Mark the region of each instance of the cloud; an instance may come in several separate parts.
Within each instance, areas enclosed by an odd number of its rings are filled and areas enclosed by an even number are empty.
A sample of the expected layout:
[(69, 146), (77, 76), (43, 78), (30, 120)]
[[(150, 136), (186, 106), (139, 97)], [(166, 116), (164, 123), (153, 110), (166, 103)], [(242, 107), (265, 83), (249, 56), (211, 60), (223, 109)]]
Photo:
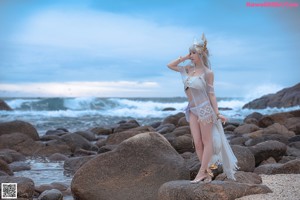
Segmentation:
[(112, 81), (110, 82), (54, 82), (34, 83), (4, 84), (0, 84), (0, 96), (9, 97), (14, 97), (18, 96), (25, 97), (75, 97), (90, 96), (113, 97), (119, 97), (144, 96), (148, 94), (146, 93), (152, 94), (160, 88), (159, 84), (155, 82), (146, 82), (124, 81)]

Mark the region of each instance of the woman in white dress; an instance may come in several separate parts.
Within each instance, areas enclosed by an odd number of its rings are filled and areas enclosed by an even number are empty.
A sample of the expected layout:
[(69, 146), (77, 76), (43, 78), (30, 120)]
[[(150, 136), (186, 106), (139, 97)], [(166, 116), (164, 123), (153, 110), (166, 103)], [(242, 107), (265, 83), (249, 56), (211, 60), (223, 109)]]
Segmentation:
[[(207, 47), (207, 41), (203, 33), (202, 38), (202, 42), (196, 42), (191, 46), (187, 55), (179, 58), (171, 62), (167, 65), (170, 69), (181, 73), (185, 92), (189, 102), (186, 111), (186, 118), (190, 125), (191, 132), (195, 146), (195, 150), (198, 157), (201, 162), (201, 166), (199, 171), (195, 178), (191, 183), (197, 183), (201, 181), (210, 182), (213, 176), (211, 172), (210, 166), (220, 163), (223, 165), (223, 170), (226, 174), (228, 178), (235, 179), (234, 174), (237, 169), (237, 160), (226, 138), (221, 122), (225, 123), (227, 121), (226, 117), (219, 113), (216, 98), (214, 91), (214, 75), (210, 67), (210, 64), (208, 59), (209, 53)], [(191, 63), (181, 66), (179, 64), (189, 59)]]

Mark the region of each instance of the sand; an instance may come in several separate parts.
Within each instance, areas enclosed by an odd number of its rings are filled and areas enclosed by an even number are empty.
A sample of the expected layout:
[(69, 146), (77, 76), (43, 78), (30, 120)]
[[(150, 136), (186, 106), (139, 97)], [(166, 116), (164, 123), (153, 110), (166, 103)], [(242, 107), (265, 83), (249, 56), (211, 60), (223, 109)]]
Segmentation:
[(262, 177), (263, 183), (261, 183), (269, 187), (273, 192), (274, 193), (261, 194), (245, 196), (237, 199), (238, 200), (299, 200), (300, 198), (300, 174), (278, 174), (274, 175), (259, 175)]

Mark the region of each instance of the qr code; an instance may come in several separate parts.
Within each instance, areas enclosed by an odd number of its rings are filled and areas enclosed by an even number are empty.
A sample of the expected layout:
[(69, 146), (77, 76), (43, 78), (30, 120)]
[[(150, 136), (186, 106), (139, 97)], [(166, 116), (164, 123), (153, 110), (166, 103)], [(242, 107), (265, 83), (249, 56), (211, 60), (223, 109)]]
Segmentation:
[(2, 183), (1, 186), (1, 198), (4, 199), (17, 199), (17, 183)]

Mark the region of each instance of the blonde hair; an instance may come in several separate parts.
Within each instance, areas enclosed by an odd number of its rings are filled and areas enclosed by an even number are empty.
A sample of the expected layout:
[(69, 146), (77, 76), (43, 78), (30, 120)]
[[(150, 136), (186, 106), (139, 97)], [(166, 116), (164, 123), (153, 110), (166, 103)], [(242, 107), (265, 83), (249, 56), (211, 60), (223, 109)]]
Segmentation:
[(209, 55), (210, 55), (208, 50), (207, 47), (207, 40), (204, 35), (204, 32), (202, 36), (203, 43), (195, 42), (194, 43), (189, 49), (190, 51), (194, 51), (198, 53), (204, 66), (205, 66), (210, 69), (211, 69), (211, 65), (209, 59)]

